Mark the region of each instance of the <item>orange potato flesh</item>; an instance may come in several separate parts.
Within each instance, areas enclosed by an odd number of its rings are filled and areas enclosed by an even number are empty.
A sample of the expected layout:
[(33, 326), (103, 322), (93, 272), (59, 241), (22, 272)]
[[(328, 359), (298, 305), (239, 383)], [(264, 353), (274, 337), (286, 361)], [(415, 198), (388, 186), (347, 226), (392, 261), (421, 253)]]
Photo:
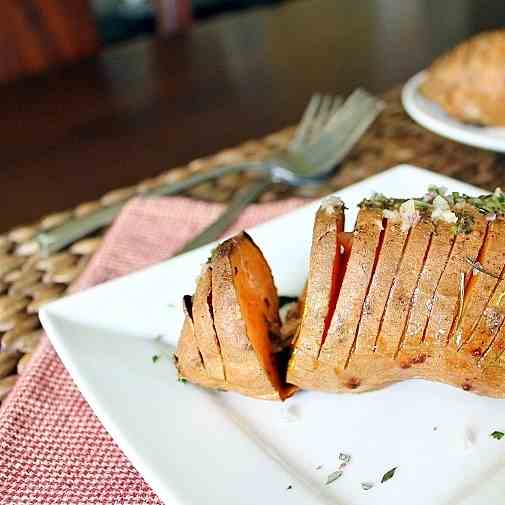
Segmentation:
[(260, 362), (275, 390), (279, 392), (280, 397), (284, 398), (290, 394), (279, 372), (279, 364), (274, 354), (270, 337), (270, 331), (273, 325), (281, 326), (278, 320), (278, 306), (277, 295), (270, 270), (262, 254), (251, 240), (245, 240), (240, 243), (240, 247), (236, 247), (232, 250), (230, 258), (234, 276), (233, 280), (242, 316), (246, 326), (247, 336)]
[(339, 244), (342, 246), (343, 250), (342, 254), (349, 256), (351, 251), (353, 240), (353, 232), (345, 232), (341, 231), (343, 232), (339, 232), (337, 236)]
[(352, 234), (344, 232), (337, 234), (336, 243), (336, 249), (337, 253), (334, 258), (330, 294), (327, 313), (324, 319), (324, 323), (323, 332), (321, 337), (319, 350), (324, 343), (328, 332), (335, 309), (349, 257), (352, 245)]
[(388, 297), (404, 248), (408, 233), (401, 230), (401, 224), (390, 220), (386, 220), (385, 230), (383, 242), (375, 270), (365, 302), (356, 340), (356, 353), (368, 353), (374, 350), (380, 325)]
[(472, 218), (473, 222), (471, 233), (458, 233), (447, 264), (436, 290), (431, 311), (426, 329), (424, 340), (428, 346), (446, 346), (449, 342), (449, 335), (453, 326), (453, 322), (457, 314), (460, 301), (460, 283), (461, 273), (463, 273), (467, 282), (472, 269), (466, 258), (477, 258), (484, 239), (487, 225), (486, 219), (473, 207), (468, 206), (467, 212)]
[(423, 266), (433, 229), (432, 221), (422, 220), (411, 229), (403, 255), (387, 301), (386, 307), (377, 340), (376, 352), (389, 357), (395, 357), (402, 342), (402, 337), (417, 282)]
[(325, 342), (321, 349), (319, 360), (327, 365), (336, 369), (343, 368), (347, 360), (347, 357), (354, 342), (360, 315), (372, 275), (382, 235), (382, 210), (365, 208), (360, 210), (357, 219), (351, 252), (330, 326)]

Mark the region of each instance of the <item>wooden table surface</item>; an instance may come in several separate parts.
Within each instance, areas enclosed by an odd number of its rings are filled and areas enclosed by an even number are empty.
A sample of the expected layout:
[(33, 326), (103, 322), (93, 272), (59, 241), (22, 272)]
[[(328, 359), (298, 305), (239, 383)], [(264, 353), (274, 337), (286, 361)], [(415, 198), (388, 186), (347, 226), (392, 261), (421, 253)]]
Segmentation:
[(19, 224), (30, 222), (50, 212), (66, 209), (99, 196), (108, 190), (138, 182), (167, 168), (250, 138), (259, 137), (296, 121), (310, 95), (315, 91), (346, 93), (359, 85), (379, 93), (428, 65), (435, 56), (473, 33), (505, 25), (505, 10), (501, 1), (449, 0), (404, 0), (398, 3), (379, 0), (306, 0), (287, 2), (276, 7), (248, 11), (216, 18), (197, 25), (186, 35), (164, 40), (144, 39), (108, 49), (95, 58), (33, 78), (0, 87), (0, 182), (2, 205), (0, 232)]

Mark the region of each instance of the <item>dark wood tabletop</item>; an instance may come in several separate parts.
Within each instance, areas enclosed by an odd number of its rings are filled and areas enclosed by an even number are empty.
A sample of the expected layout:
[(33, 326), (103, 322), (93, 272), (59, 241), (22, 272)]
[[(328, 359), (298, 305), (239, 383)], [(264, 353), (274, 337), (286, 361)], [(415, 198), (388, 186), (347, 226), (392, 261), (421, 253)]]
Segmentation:
[(427, 65), (437, 55), (473, 33), (505, 25), (505, 9), (502, 1), (436, 0), (404, 0), (398, 3), (375, 0), (306, 0), (282, 3), (278, 6), (230, 14), (195, 25), (189, 34), (164, 40), (143, 39), (102, 51), (97, 57), (39, 76), (0, 87), (0, 195), (2, 202), (0, 217), (0, 232), (58, 210), (62, 210), (99, 196), (109, 190), (134, 183), (166, 169), (249, 138), (258, 137), (295, 122), (311, 94), (316, 91), (346, 93), (360, 85), (378, 93), (404, 80)]

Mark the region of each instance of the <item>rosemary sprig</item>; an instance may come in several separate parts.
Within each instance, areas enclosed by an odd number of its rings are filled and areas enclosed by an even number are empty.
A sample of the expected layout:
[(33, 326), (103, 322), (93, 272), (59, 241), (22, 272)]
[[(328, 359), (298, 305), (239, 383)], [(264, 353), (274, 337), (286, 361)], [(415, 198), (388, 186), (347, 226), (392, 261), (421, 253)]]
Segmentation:
[(381, 480), (381, 483), (387, 482), (389, 480), (393, 477), (398, 467), (395, 467), (393, 468), (384, 474)]
[(458, 317), (454, 334), (456, 339), (456, 344), (459, 349), (462, 343), (462, 335), (461, 328), (462, 320), (464, 312), (464, 304), (465, 282), (465, 273), (460, 271), (459, 295)]
[(502, 277), (499, 275), (497, 275), (483, 268), (481, 264), (471, 259), (473, 258), (467, 257), (465, 259), (472, 267), (474, 269), (483, 274), (488, 275), (499, 280)]

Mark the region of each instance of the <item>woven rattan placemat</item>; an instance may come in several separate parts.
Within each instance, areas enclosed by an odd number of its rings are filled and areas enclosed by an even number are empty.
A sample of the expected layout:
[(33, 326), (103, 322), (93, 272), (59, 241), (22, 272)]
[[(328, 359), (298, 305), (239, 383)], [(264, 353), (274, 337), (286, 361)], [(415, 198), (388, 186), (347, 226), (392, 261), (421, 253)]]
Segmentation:
[[(273, 150), (286, 145), (294, 129), (288, 128), (259, 140), (251, 141), (208, 157), (195, 160), (184, 166), (171, 169), (154, 178), (146, 180), (135, 186), (112, 191), (96, 201), (83, 203), (75, 209), (47, 216), (34, 224), (20, 227), (0, 236), (0, 401), (5, 398), (14, 385), (18, 375), (22, 374), (40, 339), (40, 325), (37, 314), (41, 305), (64, 295), (69, 285), (77, 278), (100, 245), (105, 229), (95, 236), (80, 241), (63, 251), (46, 258), (40, 257), (32, 238), (37, 232), (57, 226), (74, 216), (87, 214), (98, 208), (118, 202), (157, 186), (186, 177), (195, 172), (204, 171), (219, 165), (253, 159), (260, 159)], [(401, 107), (398, 89), (385, 95), (386, 108), (333, 177), (317, 190), (304, 188), (294, 191), (283, 186), (263, 195), (262, 201), (286, 198), (294, 193), (299, 196), (316, 197), (326, 194), (400, 163), (411, 163), (490, 189), (505, 184), (505, 159), (492, 153), (461, 145), (432, 134), (410, 120)], [(246, 182), (247, 175), (233, 174), (211, 183), (205, 183), (188, 192), (189, 196), (210, 201), (227, 202), (234, 191)], [(412, 194), (418, 189), (412, 188)]]

